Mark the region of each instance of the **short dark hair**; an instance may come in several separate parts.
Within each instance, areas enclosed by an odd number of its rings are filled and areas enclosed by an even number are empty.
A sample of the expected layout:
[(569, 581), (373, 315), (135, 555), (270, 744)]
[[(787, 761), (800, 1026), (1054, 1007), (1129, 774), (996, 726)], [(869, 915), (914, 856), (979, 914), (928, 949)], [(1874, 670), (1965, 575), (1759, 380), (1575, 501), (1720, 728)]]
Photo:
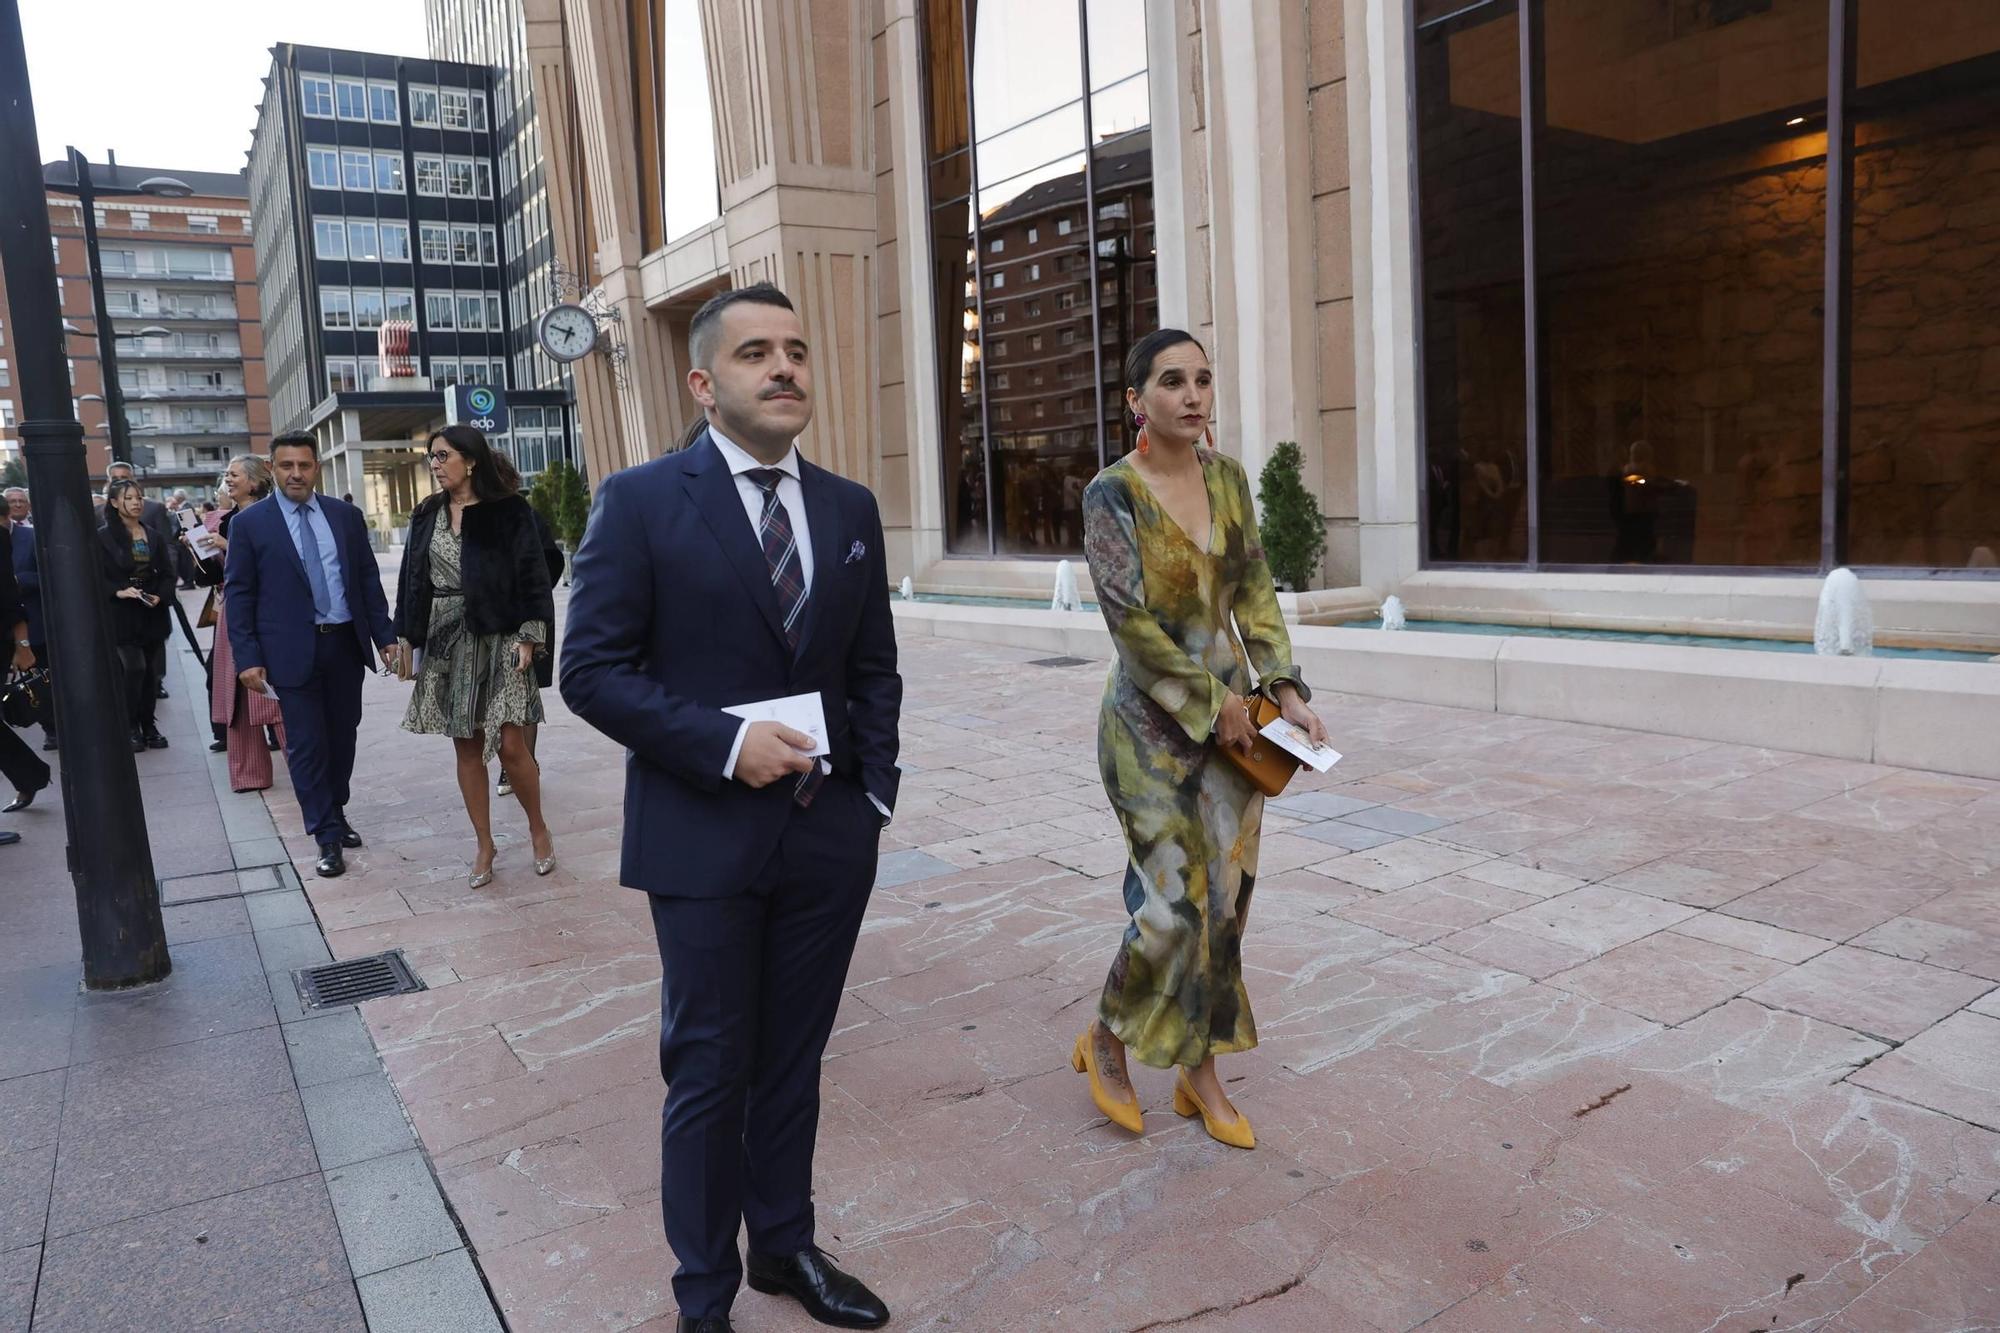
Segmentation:
[(317, 460), (317, 438), (309, 432), (299, 431), (291, 431), (278, 434), (272, 440), (270, 456), (274, 458), (277, 450), (282, 447), (302, 447), (311, 451)]
[(1161, 328), (1145, 335), (1134, 344), (1127, 355), (1124, 370), (1126, 386), (1142, 392), (1151, 377), (1157, 357), (1166, 350), (1182, 343), (1193, 343), (1206, 354), (1205, 348), (1187, 331), (1175, 328)]
[[(474, 495), (481, 501), (497, 500), (517, 493), (519, 474), (510, 467), (503, 471), (495, 462), (495, 456), (483, 432), (469, 425), (455, 424), (438, 428), (431, 433), (426, 442), (427, 450), (440, 439), (472, 464), (471, 483)], [(514, 484), (507, 483), (511, 474)]]
[(711, 369), (722, 314), (729, 306), (746, 302), (768, 305), (795, 312), (794, 305), (782, 290), (767, 280), (749, 286), (722, 292), (706, 301), (696, 312), (689, 325), (688, 343), (690, 364), (696, 368)]

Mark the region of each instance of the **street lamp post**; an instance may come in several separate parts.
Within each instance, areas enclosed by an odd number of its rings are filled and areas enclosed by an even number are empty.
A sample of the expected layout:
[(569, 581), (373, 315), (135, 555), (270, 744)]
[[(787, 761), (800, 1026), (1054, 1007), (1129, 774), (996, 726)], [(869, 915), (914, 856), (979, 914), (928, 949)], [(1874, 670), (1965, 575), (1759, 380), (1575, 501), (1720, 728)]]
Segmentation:
[[(51, 249), (49, 224), (18, 0), (0, 0), (0, 259), (13, 319), (23, 418), (19, 430), (35, 503), (35, 528), (61, 749), (61, 778), (71, 877), (76, 895), (85, 984), (96, 990), (158, 981), (171, 970), (138, 778), (122, 712), (108, 703), (124, 696), (115, 667), (81, 427), (73, 413)], [(98, 300), (100, 339), (105, 326), (102, 298)]]
[(113, 461), (132, 462), (131, 443), (116, 359), (116, 334), (109, 318), (97, 232), (95, 201), (99, 198), (143, 194), (164, 197), (187, 197), (193, 188), (173, 177), (152, 177), (132, 187), (95, 183), (89, 161), (73, 146), (66, 152), (73, 180), (46, 182), (47, 190), (76, 196), (80, 207), (101, 374), (103, 380)]

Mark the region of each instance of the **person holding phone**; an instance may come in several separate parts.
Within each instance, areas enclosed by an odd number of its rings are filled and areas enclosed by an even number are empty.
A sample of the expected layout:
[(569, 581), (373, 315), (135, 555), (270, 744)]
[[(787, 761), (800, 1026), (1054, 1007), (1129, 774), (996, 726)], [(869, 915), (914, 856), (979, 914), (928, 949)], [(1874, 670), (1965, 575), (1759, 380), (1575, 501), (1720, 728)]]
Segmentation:
[(157, 683), (164, 674), (165, 644), (172, 630), (167, 600), (176, 594), (175, 543), (162, 520), (145, 516), (146, 499), (135, 480), (113, 480), (107, 488), (100, 539), (103, 570), (112, 604), (112, 632), (124, 678), (126, 711), (134, 751), (167, 748), (168, 742), (156, 726)]

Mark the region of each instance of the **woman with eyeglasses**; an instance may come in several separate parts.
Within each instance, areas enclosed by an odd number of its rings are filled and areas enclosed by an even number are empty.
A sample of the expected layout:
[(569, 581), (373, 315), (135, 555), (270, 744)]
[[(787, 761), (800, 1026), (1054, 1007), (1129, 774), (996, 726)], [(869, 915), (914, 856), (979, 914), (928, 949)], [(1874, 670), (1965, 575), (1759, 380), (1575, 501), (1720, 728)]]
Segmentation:
[(496, 849), (491, 830), (488, 767), (497, 752), (530, 824), (535, 874), (547, 875), (557, 867), (552, 837), (543, 816), (538, 769), (528, 751), (526, 730), (544, 718), (534, 667), (550, 639), (554, 616), (550, 581), (530, 507), (499, 466), (483, 432), (457, 424), (432, 432), (427, 447), (429, 470), (439, 490), (413, 512), (399, 583), (395, 622), (397, 636), (414, 650), (416, 687), (403, 727), (413, 733), (447, 735), (454, 741), (459, 787), (478, 842), (468, 881), (473, 889), (492, 882)]
[(124, 678), (125, 706), (133, 751), (167, 748), (168, 742), (156, 726), (157, 683), (164, 674), (165, 645), (172, 629), (168, 601), (176, 595), (175, 544), (161, 521), (145, 519), (147, 500), (136, 481), (122, 477), (107, 485), (100, 539), (103, 571), (112, 601), (112, 632)]

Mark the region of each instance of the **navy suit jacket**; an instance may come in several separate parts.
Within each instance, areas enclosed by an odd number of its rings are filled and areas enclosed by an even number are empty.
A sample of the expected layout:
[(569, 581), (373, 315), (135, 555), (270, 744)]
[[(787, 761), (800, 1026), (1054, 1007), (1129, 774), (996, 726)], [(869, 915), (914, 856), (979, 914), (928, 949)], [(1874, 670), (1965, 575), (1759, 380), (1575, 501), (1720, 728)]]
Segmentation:
[[(306, 684), (314, 670), (316, 647), (315, 615), (310, 583), (292, 538), (280, 491), (273, 494), (238, 511), (230, 523), (224, 578), (224, 593), (230, 644), (238, 672), (263, 666), (274, 689)], [(376, 646), (395, 642), (379, 570), (359, 509), (324, 493), (317, 498), (335, 539), (352, 624), (363, 663), (374, 666)]]
[(659, 895), (712, 898), (744, 892), (775, 850), (795, 807), (789, 778), (756, 790), (722, 775), (741, 722), (723, 707), (812, 692), (821, 694), (834, 772), (815, 802), (851, 801), (858, 837), (877, 838), (881, 818), (863, 792), (893, 810), (898, 786), (898, 723), (902, 695), (878, 508), (871, 491), (801, 459), (801, 482), (815, 561), (806, 622), (796, 656), (787, 645), (766, 561), (726, 462), (705, 432), (690, 448), (610, 476), (598, 488), (585, 536), (574, 558), (560, 675), (561, 694), (572, 711), (628, 749), (621, 883)]
[(15, 523), (10, 528), (10, 560), (31, 643), (45, 644), (38, 559), (33, 527)]

